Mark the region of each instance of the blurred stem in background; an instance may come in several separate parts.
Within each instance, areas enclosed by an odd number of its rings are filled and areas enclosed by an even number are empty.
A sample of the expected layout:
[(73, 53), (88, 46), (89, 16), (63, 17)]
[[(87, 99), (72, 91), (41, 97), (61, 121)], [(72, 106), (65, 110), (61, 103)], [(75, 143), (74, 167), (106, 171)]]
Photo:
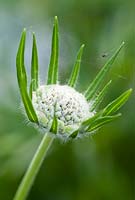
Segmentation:
[(27, 196), (31, 188), (37, 174), (45, 157), (48, 150), (51, 145), (54, 138), (54, 136), (50, 134), (46, 133), (43, 137), (43, 138), (30, 164), (28, 169), (25, 174), (23, 179), (17, 191), (13, 200), (22, 200), (26, 199)]

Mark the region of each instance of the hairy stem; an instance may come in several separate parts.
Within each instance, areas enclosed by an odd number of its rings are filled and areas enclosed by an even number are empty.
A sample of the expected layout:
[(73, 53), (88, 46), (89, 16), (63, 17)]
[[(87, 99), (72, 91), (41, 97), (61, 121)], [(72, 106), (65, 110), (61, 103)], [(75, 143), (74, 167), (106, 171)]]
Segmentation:
[(31, 188), (37, 174), (44, 159), (46, 155), (47, 151), (51, 145), (52, 142), (54, 138), (51, 134), (47, 133), (46, 133), (43, 138), (33, 158), (29, 166), (27, 171), (26, 172), (18, 189), (13, 200), (25, 200)]

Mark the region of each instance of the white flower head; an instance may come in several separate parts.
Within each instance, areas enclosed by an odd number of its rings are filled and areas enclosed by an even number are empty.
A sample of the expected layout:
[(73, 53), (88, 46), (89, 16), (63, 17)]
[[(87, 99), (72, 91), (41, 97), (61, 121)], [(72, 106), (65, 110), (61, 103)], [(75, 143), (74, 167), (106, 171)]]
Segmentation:
[(35, 124), (45, 132), (49, 132), (54, 134), (63, 138), (74, 138), (79, 137), (87, 133), (91, 133), (99, 128), (106, 123), (110, 122), (119, 117), (121, 114), (114, 114), (127, 100), (131, 94), (132, 90), (130, 89), (125, 92), (106, 106), (105, 108), (98, 111), (97, 108), (101, 102), (109, 87), (112, 81), (109, 81), (99, 92), (99, 89), (105, 77), (118, 54), (122, 48), (125, 42), (123, 42), (106, 64), (103, 67), (89, 86), (87, 90), (82, 94), (76, 91), (76, 83), (78, 79), (80, 68), (81, 59), (84, 47), (84, 45), (81, 46), (77, 54), (73, 69), (67, 85), (62, 85), (58, 84), (58, 65), (59, 45), (58, 22), (57, 16), (55, 17), (53, 29), (52, 42), (52, 46), (47, 82), (45, 85), (39, 85), (38, 76), (38, 55), (35, 35), (33, 33), (32, 61), (31, 59), (31, 76), (30, 93), (28, 93), (27, 76), (25, 68), (24, 59), (25, 46), (26, 34), (26, 30), (23, 31), (18, 50), (16, 62), (17, 70), (17, 75), (19, 87), (22, 99), (28, 119)]
[(69, 134), (78, 129), (81, 124), (84, 120), (86, 120), (94, 115), (94, 112), (90, 112), (90, 105), (82, 94), (78, 92), (73, 88), (69, 86), (65, 85), (61, 85), (55, 84), (57, 85), (44, 85), (40, 86), (37, 90), (33, 92), (32, 99), (32, 101), (33, 105), (38, 117), (40, 126), (48, 130), (51, 128), (52, 122), (55, 115), (58, 121), (58, 134), (65, 134), (63, 133)]

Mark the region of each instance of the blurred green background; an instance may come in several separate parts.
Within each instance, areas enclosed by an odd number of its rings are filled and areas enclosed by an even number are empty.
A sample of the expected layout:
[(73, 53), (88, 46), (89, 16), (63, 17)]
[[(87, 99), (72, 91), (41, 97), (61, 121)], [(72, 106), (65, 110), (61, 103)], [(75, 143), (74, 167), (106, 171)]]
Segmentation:
[[(124, 40), (125, 46), (107, 77), (106, 80), (112, 79), (113, 83), (110, 90), (103, 103), (104, 105), (119, 95), (125, 90), (131, 87), (135, 90), (135, 1), (129, 0), (96, 0), (92, 1), (88, 0), (59, 0), (55, 1), (51, 0), (0, 0), (0, 200), (11, 200), (24, 173), (40, 141), (41, 137), (34, 128), (28, 125), (27, 121), (23, 115), (20, 106), (20, 97), (18, 89), (16, 77), (15, 62), (16, 53), (22, 29), (27, 27), (26, 63), (28, 73), (30, 73), (31, 43), (31, 32), (34, 31), (37, 37), (37, 43), (39, 51), (39, 58), (41, 78), (41, 83), (43, 83), (46, 77), (49, 60), (53, 19), (56, 14), (59, 18), (60, 32), (60, 71), (59, 75), (61, 84), (68, 79), (77, 51), (82, 43), (86, 44), (81, 66), (81, 72), (78, 84), (78, 90), (83, 91), (88, 85), (95, 75), (120, 44)], [(135, 95), (134, 91), (128, 103), (120, 110), (123, 114), (122, 118), (102, 128), (96, 135), (73, 142), (65, 144), (56, 140), (45, 161), (38, 175), (34, 185), (27, 200), (109, 200), (135, 200)], [(105, 53), (106, 57), (102, 57)]]

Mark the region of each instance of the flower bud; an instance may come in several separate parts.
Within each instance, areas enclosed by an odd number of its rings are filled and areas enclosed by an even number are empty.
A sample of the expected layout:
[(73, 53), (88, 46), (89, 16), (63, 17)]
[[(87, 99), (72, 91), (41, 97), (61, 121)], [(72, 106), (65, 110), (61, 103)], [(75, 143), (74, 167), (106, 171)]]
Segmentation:
[(32, 95), (32, 102), (39, 121), (40, 126), (45, 129), (49, 130), (52, 124), (53, 118), (55, 115), (58, 121), (58, 134), (69, 134), (78, 129), (82, 122), (91, 117), (94, 115), (94, 112), (90, 112), (90, 106), (89, 104), (83, 95), (75, 90), (76, 89), (69, 87), (71, 86), (64, 85), (60, 85), (57, 84), (53, 85), (41, 85)]

